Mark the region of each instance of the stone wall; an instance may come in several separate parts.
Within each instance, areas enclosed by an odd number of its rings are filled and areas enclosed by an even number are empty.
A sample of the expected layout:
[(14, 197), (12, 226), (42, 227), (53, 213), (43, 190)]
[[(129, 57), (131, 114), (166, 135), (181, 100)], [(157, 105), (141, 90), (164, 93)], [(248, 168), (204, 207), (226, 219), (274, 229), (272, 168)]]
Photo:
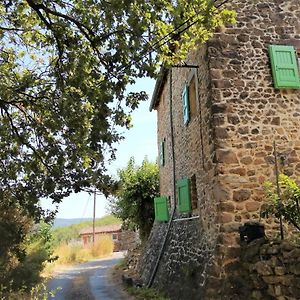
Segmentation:
[[(213, 251), (207, 242), (205, 234), (200, 226), (198, 220), (188, 220), (184, 221), (177, 221), (173, 222), (167, 240), (164, 253), (160, 262), (153, 284), (157, 288), (165, 292), (172, 299), (202, 299), (203, 295), (203, 288), (206, 282), (207, 270), (211, 264), (213, 255)], [(147, 250), (142, 265), (147, 267), (143, 269), (142, 276), (142, 281), (147, 284), (153, 271), (159, 252), (161, 248), (162, 240), (166, 232), (166, 226), (155, 226), (153, 233), (148, 243), (152, 245)]]
[[(209, 61), (212, 84), (212, 103), (215, 108), (212, 112), (214, 121), (217, 171), (220, 187), (223, 192), (220, 198), (220, 236), (217, 248), (219, 252), (216, 256), (224, 258), (220, 262), (218, 275), (214, 280), (225, 278), (230, 275), (231, 267), (238, 258), (240, 250), (237, 228), (244, 222), (258, 220), (260, 208), (264, 200), (263, 183), (267, 180), (275, 181), (274, 142), (277, 148), (280, 171), (292, 176), (300, 176), (300, 128), (299, 124), (300, 106), (300, 90), (283, 90), (274, 89), (268, 52), (268, 44), (283, 44), (290, 45), (296, 39), (300, 40), (300, 6), (298, 0), (267, 0), (265, 1), (235, 1), (230, 4), (237, 12), (238, 16), (236, 25), (219, 31), (208, 43)], [(265, 224), (267, 233), (278, 232), (278, 223), (270, 222)]]
[(117, 240), (114, 240), (114, 251), (120, 251), (131, 250), (137, 247), (140, 243), (139, 236), (138, 238), (138, 233), (133, 231), (122, 231), (118, 233), (118, 237)]
[[(154, 282), (154, 285), (168, 292), (173, 299), (238, 299), (243, 294), (246, 300), (250, 293), (239, 280), (241, 250), (238, 227), (245, 222), (258, 220), (260, 208), (264, 200), (263, 183), (266, 179), (275, 180), (274, 149), (272, 143), (276, 142), (281, 171), (289, 175), (296, 176), (300, 175), (300, 90), (279, 90), (273, 88), (269, 57), (267, 49), (269, 44), (289, 44), (291, 39), (300, 39), (300, 9), (299, 0), (288, 0), (242, 1), (236, 0), (228, 4), (238, 12), (237, 25), (222, 29), (202, 48), (190, 53), (186, 62), (190, 65), (197, 65), (197, 101), (188, 126), (184, 125), (183, 118), (181, 94), (184, 86), (194, 69), (190, 68), (172, 68), (172, 81), (170, 85), (170, 71), (168, 72), (156, 104), (158, 125), (158, 146), (162, 140), (166, 143), (166, 164), (160, 168), (160, 195), (169, 197), (170, 210), (177, 206), (174, 196), (173, 183), (183, 177), (195, 178), (196, 205), (190, 215), (200, 217), (191, 221), (172, 222), (165, 247)], [(141, 276), (147, 284), (157, 260), (159, 250), (167, 230), (167, 224), (155, 224), (141, 266)], [(267, 233), (278, 230), (278, 224), (270, 221), (265, 224)], [(190, 216), (179, 214), (175, 208), (174, 219)], [(170, 134), (173, 122), (173, 140)], [(236, 284), (231, 283), (234, 277)]]
[(284, 299), (295, 300), (300, 299), (300, 246), (293, 245), (285, 241), (281, 242), (266, 243), (262, 240), (258, 240), (243, 247), (243, 253), (241, 259), (244, 283), (245, 283), (244, 288), (249, 290), (249, 295), (251, 295), (251, 299), (273, 299), (286, 300)]

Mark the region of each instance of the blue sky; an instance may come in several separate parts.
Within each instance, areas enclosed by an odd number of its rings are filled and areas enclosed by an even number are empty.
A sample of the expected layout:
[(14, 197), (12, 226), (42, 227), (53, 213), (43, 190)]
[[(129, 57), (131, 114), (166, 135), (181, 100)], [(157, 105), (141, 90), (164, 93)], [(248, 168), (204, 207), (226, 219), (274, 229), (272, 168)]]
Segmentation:
[[(128, 92), (145, 90), (149, 96), (149, 101), (141, 103), (138, 109), (135, 110), (132, 115), (133, 126), (130, 130), (122, 129), (122, 132), (124, 132), (125, 140), (121, 141), (117, 146), (116, 160), (110, 165), (109, 170), (110, 174), (116, 175), (117, 170), (126, 166), (129, 159), (133, 156), (137, 164), (141, 163), (146, 155), (150, 161), (155, 161), (157, 157), (156, 126), (156, 111), (149, 112), (150, 100), (154, 89), (155, 81), (147, 78), (141, 78), (143, 79), (138, 79), (135, 85), (128, 87)], [(59, 207), (57, 218), (85, 218), (92, 217), (93, 213), (93, 196), (83, 192), (81, 193), (73, 194), (63, 200)], [(96, 217), (100, 217), (107, 214), (108, 203), (104, 196), (97, 196), (96, 209)], [(51, 201), (46, 199), (42, 201), (42, 206), (45, 208), (51, 208)]]

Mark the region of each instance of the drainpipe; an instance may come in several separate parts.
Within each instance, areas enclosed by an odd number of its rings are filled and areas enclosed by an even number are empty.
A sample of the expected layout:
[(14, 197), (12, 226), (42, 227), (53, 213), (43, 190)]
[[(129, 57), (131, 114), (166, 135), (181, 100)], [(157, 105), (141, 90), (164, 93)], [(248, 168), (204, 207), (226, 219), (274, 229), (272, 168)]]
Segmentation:
[[(172, 217), (173, 217), (175, 211), (176, 209), (176, 173), (175, 154), (175, 149), (174, 134), (173, 115), (173, 97), (172, 93), (173, 89), (172, 80), (172, 66), (170, 69), (170, 81), (169, 85), (170, 91), (169, 107), (170, 117), (170, 123), (171, 139), (172, 159), (172, 166), (173, 184), (173, 208)], [(172, 219), (171, 217), (171, 222), (173, 219), (173, 218)]]
[(168, 224), (166, 233), (163, 240), (162, 245), (159, 252), (157, 260), (152, 273), (150, 277), (149, 281), (146, 288), (150, 288), (152, 285), (159, 266), (160, 261), (162, 257), (165, 247), (167, 239), (169, 235), (170, 230), (173, 220), (176, 209), (176, 182), (175, 159), (174, 138), (173, 118), (172, 103), (172, 68), (170, 68), (169, 73), (169, 107), (170, 123), (171, 141), (172, 157), (172, 161), (173, 193), (173, 207), (171, 215)]

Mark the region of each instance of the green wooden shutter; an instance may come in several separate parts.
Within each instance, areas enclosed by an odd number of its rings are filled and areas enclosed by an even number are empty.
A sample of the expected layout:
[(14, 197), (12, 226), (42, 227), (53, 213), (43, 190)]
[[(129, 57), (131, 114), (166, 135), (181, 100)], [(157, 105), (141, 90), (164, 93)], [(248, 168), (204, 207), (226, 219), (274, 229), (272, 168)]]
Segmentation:
[(190, 188), (190, 183), (188, 178), (184, 178), (178, 181), (177, 182), (177, 189), (178, 203), (178, 207), (180, 212), (190, 212), (191, 210)]
[(164, 166), (165, 164), (165, 143), (163, 140), (160, 144), (159, 154), (160, 156), (160, 166)]
[(158, 197), (154, 198), (155, 217), (155, 221), (167, 221), (169, 220), (168, 201), (167, 197)]
[(185, 85), (185, 86), (182, 93), (183, 112), (183, 114), (184, 124), (187, 125), (190, 119), (190, 115), (189, 98), (189, 90), (187, 85)]
[(300, 88), (300, 81), (298, 68), (298, 64), (295, 50), (293, 46), (271, 45), (270, 44), (269, 49), (273, 78), (275, 88), (292, 88), (290, 89)]

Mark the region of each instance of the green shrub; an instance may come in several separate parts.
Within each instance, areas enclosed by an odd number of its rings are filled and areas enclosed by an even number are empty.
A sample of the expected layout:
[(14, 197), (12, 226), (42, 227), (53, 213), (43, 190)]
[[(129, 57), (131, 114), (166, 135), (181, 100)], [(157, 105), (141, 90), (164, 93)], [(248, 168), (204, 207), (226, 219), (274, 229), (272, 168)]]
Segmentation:
[(29, 290), (25, 287), (19, 289), (18, 291), (14, 291), (11, 287), (11, 286), (8, 287), (0, 286), (0, 300), (47, 300), (54, 297), (57, 292), (57, 291), (61, 289), (60, 287), (54, 290), (50, 291), (47, 290), (47, 286), (43, 283), (39, 283), (33, 287)]
[(153, 199), (159, 195), (159, 169), (157, 164), (149, 162), (146, 157), (140, 166), (135, 165), (135, 162), (132, 156), (126, 167), (122, 169), (118, 170), (118, 187), (114, 192), (110, 200), (110, 207), (112, 214), (123, 220), (123, 227), (127, 229), (139, 229), (140, 237), (143, 242), (147, 240), (152, 228), (154, 220), (154, 206)]
[(24, 290), (28, 291), (41, 280), (40, 274), (44, 266), (46, 261), (51, 260), (52, 250), (50, 226), (45, 224), (34, 224), (33, 220), (27, 216), (23, 210), (15, 204), (8, 205), (8, 202), (0, 202), (0, 282), (1, 290), (17, 291)]
[(273, 183), (269, 181), (265, 182), (264, 187), (268, 200), (267, 204), (263, 206), (262, 211), (262, 216), (267, 217), (270, 215), (274, 216), (277, 218), (281, 217), (290, 224), (292, 224), (296, 229), (300, 231), (300, 188), (294, 180), (283, 174), (280, 173), (278, 183), (280, 192), (280, 196), (278, 193), (277, 188)]
[(27, 291), (41, 282), (41, 273), (47, 261), (51, 261), (52, 257), (51, 256), (53, 252), (51, 241), (50, 226), (44, 223), (40, 224), (29, 234), (28, 239), (25, 244), (25, 254), (23, 258), (17, 262), (15, 266), (12, 270), (10, 274), (11, 282), (11, 287), (13, 290), (17, 290), (21, 288), (21, 287)]
[(127, 289), (128, 293), (134, 296), (138, 299), (145, 300), (168, 300), (170, 299), (166, 297), (160, 292), (155, 289), (151, 288), (137, 288), (131, 287)]

